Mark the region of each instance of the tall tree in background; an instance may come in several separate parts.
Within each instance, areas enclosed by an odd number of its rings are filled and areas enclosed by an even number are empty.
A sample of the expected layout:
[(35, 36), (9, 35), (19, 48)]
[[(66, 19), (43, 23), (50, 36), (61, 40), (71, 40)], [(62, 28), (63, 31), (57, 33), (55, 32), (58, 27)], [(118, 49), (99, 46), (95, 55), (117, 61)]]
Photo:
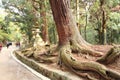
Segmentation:
[(100, 5), (101, 15), (101, 22), (102, 34), (101, 33), (102, 37), (100, 38), (102, 38), (101, 42), (103, 43), (101, 44), (106, 44), (107, 42), (107, 37), (106, 28), (107, 16), (107, 12), (105, 10), (105, 2), (107, 1), (103, 0), (98, 0), (100, 1)]
[(38, 1), (36, 0), (32, 0), (33, 7), (36, 8), (34, 9), (40, 13), (41, 24), (42, 30), (41, 29), (42, 34), (41, 32), (42, 36), (42, 38), (45, 43), (49, 43), (49, 39), (48, 30), (47, 20), (46, 11), (47, 10), (46, 7), (47, 9), (46, 4), (46, 0), (42, 0)]
[(80, 26), (79, 22), (80, 18), (80, 6), (79, 5), (80, 1), (78, 0), (76, 0), (76, 22), (79, 30), (80, 30)]
[(107, 44), (107, 26), (108, 14), (108, 10), (109, 12), (108, 7), (109, 3), (106, 2), (106, 0), (97, 0), (92, 4), (94, 4), (91, 9), (91, 20), (92, 22), (90, 23), (94, 24), (93, 27), (95, 24), (95, 29), (98, 33), (98, 35), (97, 36), (99, 41), (98, 42), (98, 43), (103, 44)]
[(42, 37), (44, 41), (44, 42), (48, 44), (49, 42), (48, 28), (47, 22), (46, 9), (46, 0), (41, 0), (40, 3), (40, 9), (41, 9), (40, 13), (43, 25), (42, 23)]

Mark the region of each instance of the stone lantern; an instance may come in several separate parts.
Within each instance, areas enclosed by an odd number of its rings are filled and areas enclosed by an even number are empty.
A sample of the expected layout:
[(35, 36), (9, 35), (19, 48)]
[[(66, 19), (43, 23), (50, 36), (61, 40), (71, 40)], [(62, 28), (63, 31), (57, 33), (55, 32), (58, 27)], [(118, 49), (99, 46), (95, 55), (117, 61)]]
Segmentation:
[(45, 44), (43, 40), (42, 39), (39, 34), (40, 32), (40, 30), (38, 29), (36, 29), (35, 33), (35, 37), (34, 46), (33, 44), (34, 48), (36, 46), (44, 46)]

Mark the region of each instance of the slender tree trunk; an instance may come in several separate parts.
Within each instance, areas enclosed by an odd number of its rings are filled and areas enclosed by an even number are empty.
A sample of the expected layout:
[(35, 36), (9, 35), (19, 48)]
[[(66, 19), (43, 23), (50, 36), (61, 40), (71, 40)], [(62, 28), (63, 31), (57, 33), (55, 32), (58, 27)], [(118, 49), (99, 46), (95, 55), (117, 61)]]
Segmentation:
[(102, 20), (101, 24), (102, 23), (101, 25), (102, 29), (102, 44), (107, 44), (107, 39), (106, 26), (106, 21), (107, 21), (106, 17), (106, 13), (104, 8), (105, 0), (100, 0), (100, 7), (102, 14), (101, 13)]
[(86, 20), (85, 29), (84, 30), (85, 40), (87, 40), (87, 28), (88, 20), (88, 16), (86, 12)]
[(102, 40), (103, 42), (101, 43), (106, 44), (107, 43), (107, 39), (106, 36), (107, 38), (106, 31), (106, 21), (105, 17), (106, 17), (104, 9), (102, 9), (102, 33), (103, 39)]
[(41, 11), (40, 12), (42, 23), (41, 27), (42, 25), (42, 36), (43, 40), (45, 43), (49, 43), (49, 39), (48, 30), (47, 20), (46, 15), (46, 2), (45, 1), (47, 0), (41, 0), (40, 3), (40, 7)]
[(80, 17), (80, 13), (79, 9), (80, 11), (79, 0), (76, 0), (76, 22), (79, 32), (80, 30), (80, 22), (79, 24)]
[(32, 2), (33, 8), (35, 9), (36, 13), (37, 11), (40, 12), (40, 16), (42, 21), (41, 27), (42, 25), (42, 38), (43, 40), (46, 44), (49, 43), (49, 39), (48, 30), (47, 22), (46, 13), (46, 0), (41, 0), (39, 1), (35, 0), (30, 1)]
[(78, 24), (79, 22), (80, 14), (79, 10), (80, 10), (79, 4), (79, 0), (76, 0), (76, 20)]
[(36, 10), (33, 8), (31, 12), (34, 17), (33, 18), (33, 23), (35, 24), (31, 25), (32, 27), (31, 29), (30, 27), (29, 34), (31, 34), (30, 38), (31, 38), (29, 42), (31, 44), (28, 46), (33, 46), (34, 45), (35, 37), (35, 32), (37, 28), (38, 30), (38, 24), (37, 20), (38, 20), (36, 17)]

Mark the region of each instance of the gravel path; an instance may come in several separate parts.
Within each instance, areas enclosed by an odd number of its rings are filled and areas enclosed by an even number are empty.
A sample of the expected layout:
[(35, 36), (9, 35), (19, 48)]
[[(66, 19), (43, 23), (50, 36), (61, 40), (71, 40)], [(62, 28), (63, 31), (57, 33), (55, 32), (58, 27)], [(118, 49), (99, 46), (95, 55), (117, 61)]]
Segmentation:
[(0, 80), (41, 80), (41, 79), (37, 77), (29, 71), (24, 67), (15, 61), (10, 55), (10, 53), (16, 49), (18, 49), (14, 46), (11, 46), (7, 49), (6, 47), (2, 48), (2, 51), (0, 53)]

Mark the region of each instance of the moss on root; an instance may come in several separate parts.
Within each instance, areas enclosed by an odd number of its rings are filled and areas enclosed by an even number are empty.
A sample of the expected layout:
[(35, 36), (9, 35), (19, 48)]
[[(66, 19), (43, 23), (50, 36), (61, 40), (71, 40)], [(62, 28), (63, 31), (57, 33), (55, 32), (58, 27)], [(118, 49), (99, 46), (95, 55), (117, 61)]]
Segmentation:
[(110, 49), (112, 50), (109, 50), (107, 54), (104, 56), (98, 59), (97, 62), (108, 64), (113, 63), (116, 59), (116, 58), (120, 56), (120, 46), (114, 46), (114, 47)]

